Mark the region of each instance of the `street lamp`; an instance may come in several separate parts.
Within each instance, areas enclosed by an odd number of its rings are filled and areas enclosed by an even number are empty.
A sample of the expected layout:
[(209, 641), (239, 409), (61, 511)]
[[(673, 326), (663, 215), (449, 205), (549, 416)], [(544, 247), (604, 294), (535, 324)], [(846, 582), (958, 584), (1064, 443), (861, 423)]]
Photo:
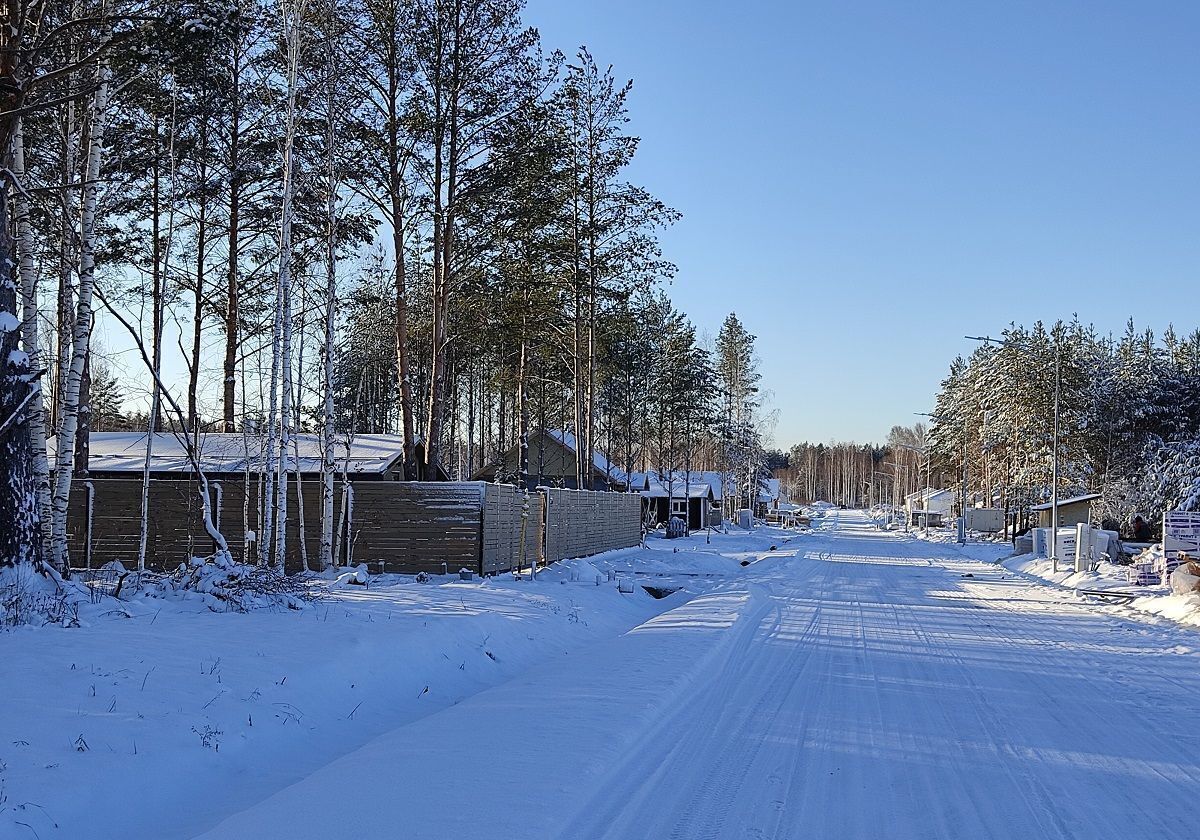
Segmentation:
[[(1061, 378), (1061, 341), (1056, 333), (1055, 338), (1055, 387), (1053, 409), (1052, 476), (1051, 501), (1051, 545), (1049, 549), (1053, 572), (1057, 573), (1058, 569), (1057, 547), (1059, 520), (1058, 511), (1059, 453)], [(1002, 346), (1020, 347), (1021, 346), (986, 336), (963, 336), (967, 339)]]

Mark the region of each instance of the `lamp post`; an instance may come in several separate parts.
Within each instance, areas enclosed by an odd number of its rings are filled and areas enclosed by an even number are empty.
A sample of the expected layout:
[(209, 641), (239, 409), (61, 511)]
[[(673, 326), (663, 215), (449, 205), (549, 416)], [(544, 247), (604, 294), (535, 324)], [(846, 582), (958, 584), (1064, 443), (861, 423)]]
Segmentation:
[[(1061, 392), (1061, 341), (1056, 333), (1055, 338), (1055, 386), (1053, 406), (1052, 476), (1051, 499), (1051, 544), (1049, 549), (1053, 572), (1058, 573), (1057, 543), (1059, 522), (1058, 503), (1059, 463), (1060, 408)], [(965, 336), (966, 339), (1003, 346), (1021, 347), (1021, 345), (1013, 344), (986, 336)]]

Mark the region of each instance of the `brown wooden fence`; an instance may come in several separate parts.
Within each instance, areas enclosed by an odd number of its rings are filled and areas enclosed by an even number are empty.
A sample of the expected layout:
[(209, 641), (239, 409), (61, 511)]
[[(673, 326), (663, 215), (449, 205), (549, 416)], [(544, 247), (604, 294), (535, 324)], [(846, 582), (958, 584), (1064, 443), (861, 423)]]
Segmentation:
[[(335, 545), (339, 563), (367, 563), (372, 571), (453, 573), (462, 568), (486, 574), (598, 552), (637, 544), (640, 539), (640, 499), (637, 495), (565, 490), (530, 493), (526, 512), (524, 494), (511, 486), (470, 482), (351, 481), (345, 488), (338, 481), (334, 493)], [(69, 547), (74, 566), (94, 568), (113, 560), (135, 566), (140, 536), (141, 479), (95, 479), (74, 484), (69, 515)], [(173, 568), (191, 556), (209, 554), (215, 549), (203, 526), (197, 483), (189, 480), (156, 480), (150, 481), (147, 566), (159, 571)], [(321, 488), (317, 479), (289, 483), (288, 532), (285, 566), (291, 571), (316, 565), (320, 542)], [(248, 490), (243, 480), (212, 480), (210, 497), (217, 525), (236, 556), (245, 554), (248, 521), (251, 538), (258, 516), (258, 480), (252, 480)]]
[(545, 561), (550, 562), (575, 557), (587, 556), (605, 551), (639, 545), (641, 538), (641, 496), (634, 494), (595, 492), (560, 489), (543, 490), (548, 504), (545, 517)]
[[(510, 485), (484, 484), (486, 489), (483, 512), (482, 543), (482, 571), (487, 574), (528, 566), (535, 562), (543, 565), (543, 534), (544, 500), (540, 493), (529, 492), (527, 517), (525, 509), (525, 493)], [(524, 546), (522, 549), (522, 532), (524, 532)]]

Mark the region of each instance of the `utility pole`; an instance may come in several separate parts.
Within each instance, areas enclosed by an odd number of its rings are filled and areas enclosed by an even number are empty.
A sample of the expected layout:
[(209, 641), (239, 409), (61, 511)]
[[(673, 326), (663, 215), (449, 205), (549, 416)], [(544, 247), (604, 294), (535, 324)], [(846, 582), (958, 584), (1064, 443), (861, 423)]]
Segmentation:
[(1058, 503), (1059, 468), (1059, 435), (1060, 413), (1061, 379), (1061, 345), (1060, 338), (1056, 334), (1055, 341), (1055, 382), (1053, 432), (1051, 507), (1052, 533), (1052, 545), (1050, 549), (1052, 567), (1052, 571), (1058, 573), (1058, 558), (1057, 553), (1059, 518)]

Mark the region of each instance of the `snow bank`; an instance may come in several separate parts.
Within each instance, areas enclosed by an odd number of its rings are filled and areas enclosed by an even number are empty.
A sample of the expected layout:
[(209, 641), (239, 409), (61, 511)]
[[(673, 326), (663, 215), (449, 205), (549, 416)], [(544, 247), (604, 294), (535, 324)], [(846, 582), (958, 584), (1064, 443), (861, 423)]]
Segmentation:
[[(1073, 590), (1108, 590), (1139, 595), (1128, 605), (1133, 609), (1167, 618), (1183, 624), (1200, 626), (1200, 594), (1172, 594), (1169, 586), (1163, 585), (1161, 572), (1155, 572), (1150, 578), (1154, 583), (1147, 585), (1136, 585), (1130, 580), (1140, 575), (1135, 566), (1123, 566), (1101, 561), (1092, 572), (1077, 573), (1061, 562), (1059, 572), (1054, 572), (1050, 560), (1026, 553), (1004, 560), (1002, 565), (1009, 570)], [(1157, 555), (1148, 548), (1149, 557), (1161, 556), (1161, 546)]]
[(42, 571), (35, 571), (32, 565), (23, 563), (13, 566), (0, 567), (0, 627), (59, 625), (66, 627), (77, 627), (79, 623), (79, 609), (88, 597), (85, 589), (73, 581), (64, 581), (50, 566), (44, 566)]
[[(648, 621), (625, 634), (590, 647), (586, 657), (568, 657), (482, 693), (416, 724), (392, 730), (243, 812), (231, 816), (197, 840), (229, 840), (252, 837), (262, 840), (290, 840), (296, 826), (304, 826), (305, 836), (324, 837), (509, 838), (574, 836), (562, 830), (570, 814), (557, 806), (571, 799), (563, 793), (616, 786), (620, 757), (656, 735), (665, 719), (689, 711), (690, 690), (702, 675), (727, 667), (722, 661), (743, 655), (771, 602), (747, 587), (714, 590)], [(389, 787), (386, 795), (350, 808), (337, 792), (349, 793), (358, 780), (378, 780)], [(550, 785), (526, 802), (520, 788), (497, 780), (529, 780)], [(526, 714), (534, 701), (542, 714)]]
[(1132, 606), (1142, 611), (1154, 614), (1187, 625), (1200, 627), (1200, 594), (1193, 593), (1185, 595), (1174, 594), (1141, 598), (1133, 602)]
[[(417, 585), (411, 576), (375, 576), (364, 586), (356, 568), (306, 580), (305, 587), (321, 595), (305, 609), (261, 608), (254, 593), (238, 612), (239, 588), (262, 571), (214, 560), (189, 562), (153, 590), (158, 597), (86, 598), (79, 606), (81, 630), (49, 627), (0, 633), (0, 679), (6, 708), (0, 726), (0, 838), (37, 836), (101, 840), (134, 837), (193, 837), (395, 729), (460, 703), (490, 687), (511, 682), (521, 696), (519, 676), (533, 668), (573, 661), (575, 652), (613, 639), (699, 593), (710, 593), (743, 572), (735, 558), (745, 552), (764, 552), (787, 535), (762, 528), (750, 535), (698, 535), (551, 565), (534, 581), (497, 577), (466, 582), (448, 574)], [(657, 601), (637, 586), (622, 594), (609, 569), (629, 580), (659, 583), (675, 573), (683, 591)], [(98, 779), (118, 780), (129, 796), (86, 796)], [(711, 601), (689, 626), (696, 630), (720, 621), (717, 601)], [(610, 673), (594, 672), (594, 684), (603, 687), (631, 663), (618, 655)], [(554, 716), (554, 698), (535, 698), (538, 722)], [(503, 728), (508, 712), (480, 720), (480, 727)], [(371, 780), (353, 780), (354, 797), (373, 789)], [(673, 624), (656, 624), (646, 632), (674, 633)], [(663, 652), (670, 667), (678, 647)], [(445, 808), (445, 799), (433, 798), (428, 806)], [(419, 793), (429, 787), (401, 785)]]

